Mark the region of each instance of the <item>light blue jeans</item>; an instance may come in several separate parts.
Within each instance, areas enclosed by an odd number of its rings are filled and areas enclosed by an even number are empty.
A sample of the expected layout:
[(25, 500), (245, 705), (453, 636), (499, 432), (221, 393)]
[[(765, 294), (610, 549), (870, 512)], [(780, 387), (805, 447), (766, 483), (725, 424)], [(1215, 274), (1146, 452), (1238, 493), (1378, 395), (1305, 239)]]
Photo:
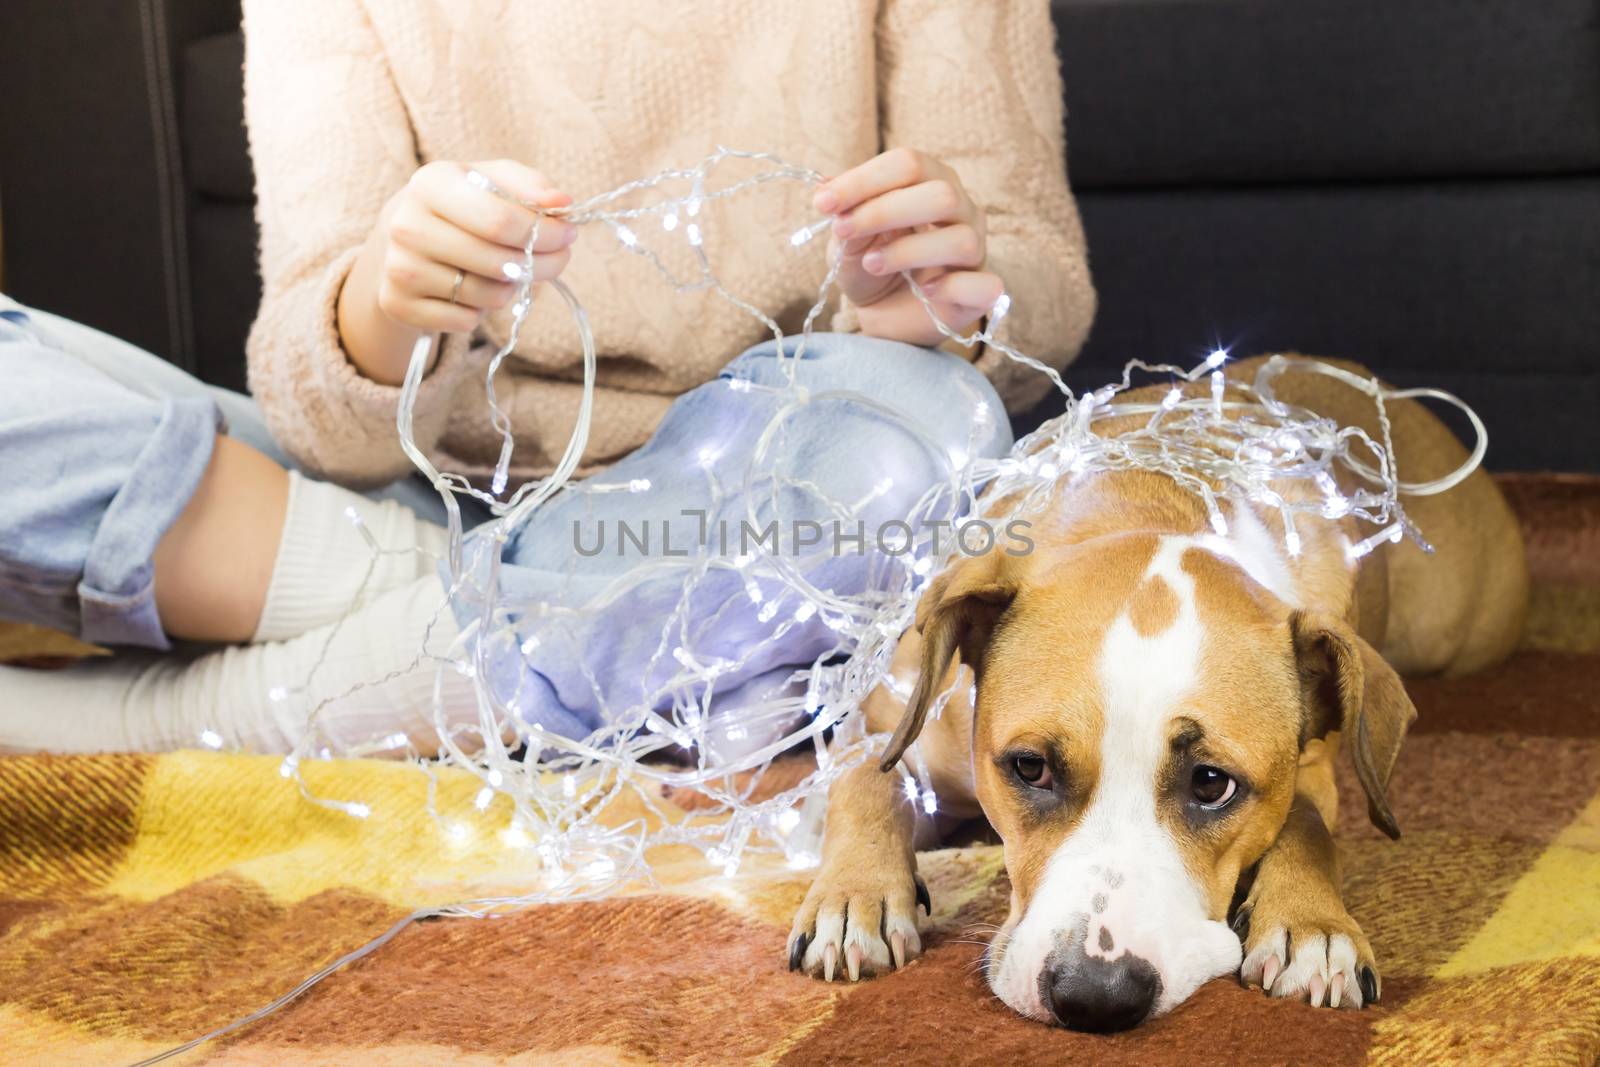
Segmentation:
[[(810, 559), (806, 579), (819, 589), (851, 596), (877, 580), (879, 534), (949, 473), (951, 455), (999, 456), (1012, 444), (1003, 406), (982, 374), (956, 355), (855, 335), (815, 335), (798, 361), (783, 358), (771, 342), (742, 353), (714, 380), (678, 397), (648, 443), (607, 470), (567, 488), (538, 509), (509, 541), (500, 570), (501, 594), (512, 610), (511, 645), (495, 654), (494, 686), (531, 721), (568, 736), (586, 735), (622, 707), (681, 701), (667, 692), (684, 650), (699, 660), (747, 661), (717, 680), (719, 694), (765, 683), (833, 648), (837, 638), (822, 613), (808, 617), (782, 583), (763, 579), (759, 607), (741, 571), (695, 567), (700, 556), (744, 554), (740, 543), (780, 522), (780, 555)], [(293, 465), (271, 440), (256, 404), (245, 396), (206, 386), (156, 357), (88, 328), (0, 298), (0, 619), (37, 623), (102, 644), (168, 648), (153, 601), (152, 550), (194, 493), (218, 432), (228, 432), (288, 467)], [(756, 523), (750, 525), (742, 485), (761, 436), (795, 394), (774, 391), (790, 374), (812, 399), (788, 410), (767, 453), (782, 463), (784, 490), (757, 479)], [(414, 476), (372, 494), (400, 500), (435, 522), (444, 508), (433, 488)], [(483, 533), (469, 541), (469, 570), (477, 575), (493, 546)], [(455, 606), (464, 626), (478, 617), (469, 588)], [(464, 523), (483, 523), (488, 511), (462, 498)], [(663, 642), (669, 622), (679, 638)]]
[[(170, 648), (154, 607), (152, 554), (156, 545), (190, 499), (210, 459), (216, 432), (224, 432), (253, 446), (286, 467), (294, 465), (272, 440), (256, 402), (243, 395), (210, 387), (150, 353), (81, 324), (23, 306), (0, 293), (0, 620), (34, 623), (104, 645)], [(419, 477), (403, 480), (370, 495), (397, 500), (442, 523), (444, 508), (437, 493)], [(474, 520), (487, 516), (483, 508), (464, 507)]]

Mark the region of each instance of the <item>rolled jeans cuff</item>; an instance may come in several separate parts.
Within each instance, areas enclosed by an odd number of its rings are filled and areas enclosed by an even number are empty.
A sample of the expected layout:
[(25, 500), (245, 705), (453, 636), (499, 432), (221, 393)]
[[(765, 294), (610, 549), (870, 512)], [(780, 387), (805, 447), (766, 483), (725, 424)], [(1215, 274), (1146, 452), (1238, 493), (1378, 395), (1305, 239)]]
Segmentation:
[(217, 405), (209, 398), (190, 397), (166, 400), (160, 421), (134, 461), (130, 474), (105, 511), (90, 545), (77, 591), (80, 605), (80, 637), (87, 642), (105, 645), (135, 645), (163, 650), (170, 648), (155, 603), (153, 554), (159, 542), (194, 495), (210, 461), (221, 419)]

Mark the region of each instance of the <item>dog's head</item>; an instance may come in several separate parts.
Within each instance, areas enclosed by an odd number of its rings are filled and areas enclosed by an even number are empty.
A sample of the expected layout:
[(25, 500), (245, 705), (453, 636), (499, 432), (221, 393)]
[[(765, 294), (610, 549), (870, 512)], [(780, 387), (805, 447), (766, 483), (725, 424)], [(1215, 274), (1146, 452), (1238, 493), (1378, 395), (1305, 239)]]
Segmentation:
[(1105, 537), (1063, 550), (1054, 560), (1016, 559), (1000, 553), (962, 561), (935, 580), (918, 611), (924, 652), (919, 681), (883, 762), (889, 768), (915, 738), (954, 657), (971, 666), (979, 680), (972, 750), (979, 801), (1003, 840), (1012, 889), (1011, 914), (990, 948), (987, 977), (1000, 998), (1025, 1016), (1088, 1030), (1119, 1030), (1178, 1005), (1202, 983), (1239, 967), (1241, 944), (1225, 921), (1239, 878), (1275, 840), (1290, 810), (1299, 756), (1310, 741), (1340, 731), (1350, 749), (1376, 825), (1398, 835), (1383, 793), (1404, 733), (1415, 712), (1393, 670), (1344, 621), (1294, 610), (1257, 581), (1219, 539), (1130, 534)]

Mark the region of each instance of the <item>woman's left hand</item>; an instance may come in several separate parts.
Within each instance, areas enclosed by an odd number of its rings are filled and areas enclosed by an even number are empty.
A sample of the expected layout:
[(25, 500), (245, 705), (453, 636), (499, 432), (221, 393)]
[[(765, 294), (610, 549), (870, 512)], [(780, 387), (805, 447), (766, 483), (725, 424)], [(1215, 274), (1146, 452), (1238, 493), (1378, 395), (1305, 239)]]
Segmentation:
[(920, 345), (934, 345), (944, 339), (900, 272), (909, 270), (946, 326), (962, 333), (988, 313), (1004, 291), (1000, 277), (983, 269), (986, 258), (985, 213), (971, 200), (954, 169), (914, 149), (894, 148), (821, 184), (814, 197), (816, 210), (835, 217), (828, 253), (841, 255), (840, 290), (857, 307), (862, 333)]

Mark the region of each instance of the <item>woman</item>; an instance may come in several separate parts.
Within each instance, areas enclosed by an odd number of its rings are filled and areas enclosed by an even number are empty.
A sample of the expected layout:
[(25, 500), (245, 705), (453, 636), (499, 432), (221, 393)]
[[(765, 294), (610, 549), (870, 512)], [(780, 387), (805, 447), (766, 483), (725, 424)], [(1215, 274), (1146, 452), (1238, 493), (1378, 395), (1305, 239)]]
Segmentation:
[[(801, 220), (830, 215), (842, 297), (800, 371), (813, 389), (848, 381), (934, 434), (967, 433), (991, 383), (1012, 411), (1038, 400), (1048, 383), (996, 352), (929, 352), (942, 338), (899, 273), (916, 269), (942, 320), (966, 331), (1008, 292), (1007, 341), (1060, 367), (1077, 351), (1093, 312), (1082, 238), (1063, 169), (1060, 88), (1046, 3), (828, 0), (806, 5), (700, 0), (676, 5), (246, 0), (246, 109), (258, 184), (264, 298), (249, 346), (251, 387), (279, 453), (233, 397), (224, 434), (213, 398), (195, 384), (155, 385), (71, 326), (13, 307), (0, 337), (14, 379), (33, 376), (32, 410), (0, 410), (0, 447), (11, 453), (42, 395), (66, 424), (89, 391), (107, 424), (104, 440), (74, 444), (65, 424), (49, 445), (77, 469), (96, 471), (92, 491), (62, 486), (8, 507), (4, 613), (106, 643), (165, 649), (172, 638), (237, 645), (193, 660), (127, 657), (50, 674), (7, 669), (0, 683), (33, 704), (65, 700), (108, 709), (107, 722), (0, 737), (15, 748), (188, 746), (201, 733), (247, 747), (280, 750), (299, 738), (303, 710), (273, 696), (318, 663), (319, 694), (394, 675), (326, 712), (350, 738), (393, 730), (432, 736), (415, 660), (424, 629), (437, 649), (456, 637), (450, 622), (433, 628), (442, 594), (433, 572), (441, 532), (391, 498), (437, 518), (437, 497), (408, 474), (393, 422), (406, 362), (418, 338), (438, 336), (416, 405), (416, 440), (440, 468), (486, 477), (502, 444), (485, 415), (484, 358), (505, 335), (514, 276), (535, 213), (467, 179), (475, 170), (513, 198), (550, 209), (656, 171), (697, 162), (717, 143), (766, 151), (833, 176), (816, 191), (779, 182), (726, 205), (706, 252), (743, 299), (794, 328), (826, 268), (820, 246), (793, 250), (781, 239)], [(758, 345), (716, 377), (730, 355), (762, 339), (761, 324), (711, 293), (672, 293), (645, 263), (546, 218), (532, 260), (536, 283), (561, 276), (586, 304), (601, 352), (594, 424), (581, 472), (640, 479), (682, 467), (706, 413), (740, 410), (725, 382), (767, 374), (777, 353)], [(544, 298), (536, 305), (498, 388), (516, 427), (511, 484), (548, 473), (571, 435), (582, 381), (571, 324), (560, 301)], [(507, 580), (525, 598), (580, 599), (618, 575), (617, 561), (576, 564), (559, 508), (550, 508), (511, 545)], [(604, 699), (585, 705), (552, 649), (530, 667), (546, 720), (572, 732), (593, 726)], [(854, 453), (909, 448), (860, 412), (792, 430)], [(659, 515), (695, 505), (698, 483), (677, 482), (651, 502)], [(345, 515), (353, 507), (386, 554), (363, 585), (370, 550)], [(648, 633), (648, 595), (615, 618)], [(362, 591), (364, 625), (329, 630)], [(1002, 422), (979, 446), (991, 455), (1009, 443)], [(827, 476), (867, 477), (859, 462), (826, 466)], [(389, 488), (380, 503), (330, 485)], [(67, 535), (39, 549), (45, 516)], [(620, 516), (638, 502), (592, 495)], [(919, 495), (908, 481), (884, 508)], [(754, 442), (743, 439), (725, 457), (733, 465)]]

